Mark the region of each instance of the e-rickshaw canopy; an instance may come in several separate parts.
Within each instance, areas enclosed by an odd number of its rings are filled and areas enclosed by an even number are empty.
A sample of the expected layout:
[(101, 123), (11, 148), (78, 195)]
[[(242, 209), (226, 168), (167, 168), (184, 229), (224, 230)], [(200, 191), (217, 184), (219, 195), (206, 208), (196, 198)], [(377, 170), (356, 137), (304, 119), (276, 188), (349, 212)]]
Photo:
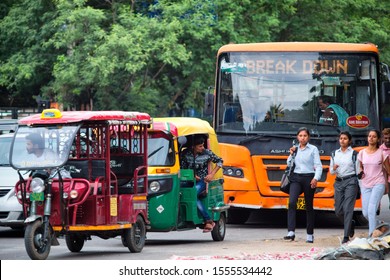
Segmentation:
[(151, 124), (151, 117), (146, 113), (135, 112), (115, 111), (66, 111), (62, 112), (56, 109), (48, 109), (39, 114), (32, 115), (22, 119), (17, 122), (21, 125), (60, 124), (72, 123), (76, 123), (86, 121), (108, 121), (120, 124)]

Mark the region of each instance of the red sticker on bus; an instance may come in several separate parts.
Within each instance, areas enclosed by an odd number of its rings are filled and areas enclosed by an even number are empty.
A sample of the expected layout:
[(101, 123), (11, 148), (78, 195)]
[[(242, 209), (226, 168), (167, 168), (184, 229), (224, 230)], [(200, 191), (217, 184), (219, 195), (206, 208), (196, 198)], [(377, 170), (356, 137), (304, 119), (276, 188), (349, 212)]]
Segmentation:
[(358, 115), (348, 117), (346, 121), (347, 125), (353, 128), (366, 128), (368, 125), (369, 127), (370, 122), (369, 118), (365, 115), (364, 115), (356, 114)]

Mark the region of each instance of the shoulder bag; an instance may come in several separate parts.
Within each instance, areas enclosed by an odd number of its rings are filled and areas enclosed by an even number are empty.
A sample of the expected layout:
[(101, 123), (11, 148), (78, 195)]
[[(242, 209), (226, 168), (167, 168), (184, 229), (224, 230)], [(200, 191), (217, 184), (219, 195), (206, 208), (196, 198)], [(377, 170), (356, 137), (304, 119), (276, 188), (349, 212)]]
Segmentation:
[(282, 174), (280, 189), (283, 192), (287, 194), (289, 194), (291, 181), (290, 178), (291, 174), (292, 174), (295, 167), (295, 156), (297, 152), (298, 146), (292, 156), (291, 165), (292, 166), (287, 166), (287, 167), (283, 175)]

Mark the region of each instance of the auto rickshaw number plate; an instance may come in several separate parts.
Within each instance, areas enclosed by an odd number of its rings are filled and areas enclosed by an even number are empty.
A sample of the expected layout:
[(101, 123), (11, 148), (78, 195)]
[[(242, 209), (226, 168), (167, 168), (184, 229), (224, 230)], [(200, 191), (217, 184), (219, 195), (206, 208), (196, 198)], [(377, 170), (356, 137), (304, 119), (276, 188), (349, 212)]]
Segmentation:
[(42, 192), (38, 193), (31, 193), (30, 196), (30, 201), (43, 201), (44, 199), (44, 193)]

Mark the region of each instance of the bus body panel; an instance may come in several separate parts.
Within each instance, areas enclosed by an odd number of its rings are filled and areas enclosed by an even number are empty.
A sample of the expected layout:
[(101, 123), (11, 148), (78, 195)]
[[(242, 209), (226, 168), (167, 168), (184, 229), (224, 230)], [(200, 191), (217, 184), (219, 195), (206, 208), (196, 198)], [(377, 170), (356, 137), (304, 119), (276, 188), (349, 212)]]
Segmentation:
[[(213, 125), (220, 143), (221, 154), (224, 160), (224, 201), (232, 206), (232, 209), (283, 209), (287, 207), (288, 196), (280, 191), (280, 180), (285, 170), (290, 148), (300, 127), (308, 127), (311, 133), (310, 143), (318, 147), (323, 167), (323, 172), (317, 188), (314, 200), (314, 209), (319, 210), (334, 211), (334, 192), (333, 187), (335, 176), (329, 173), (330, 156), (332, 151), (339, 148), (338, 135), (343, 130), (349, 131), (353, 136), (352, 148), (359, 150), (367, 145), (367, 134), (370, 129), (382, 129), (381, 117), (383, 102), (381, 94), (381, 78), (378, 48), (372, 43), (358, 44), (318, 42), (281, 42), (275, 43), (229, 44), (221, 47), (218, 52), (214, 98), (214, 108)], [(348, 116), (342, 126), (321, 123), (321, 112), (316, 101), (319, 96), (329, 96), (347, 112)], [(357, 199), (355, 207), (355, 211), (361, 211), (361, 200)]]

